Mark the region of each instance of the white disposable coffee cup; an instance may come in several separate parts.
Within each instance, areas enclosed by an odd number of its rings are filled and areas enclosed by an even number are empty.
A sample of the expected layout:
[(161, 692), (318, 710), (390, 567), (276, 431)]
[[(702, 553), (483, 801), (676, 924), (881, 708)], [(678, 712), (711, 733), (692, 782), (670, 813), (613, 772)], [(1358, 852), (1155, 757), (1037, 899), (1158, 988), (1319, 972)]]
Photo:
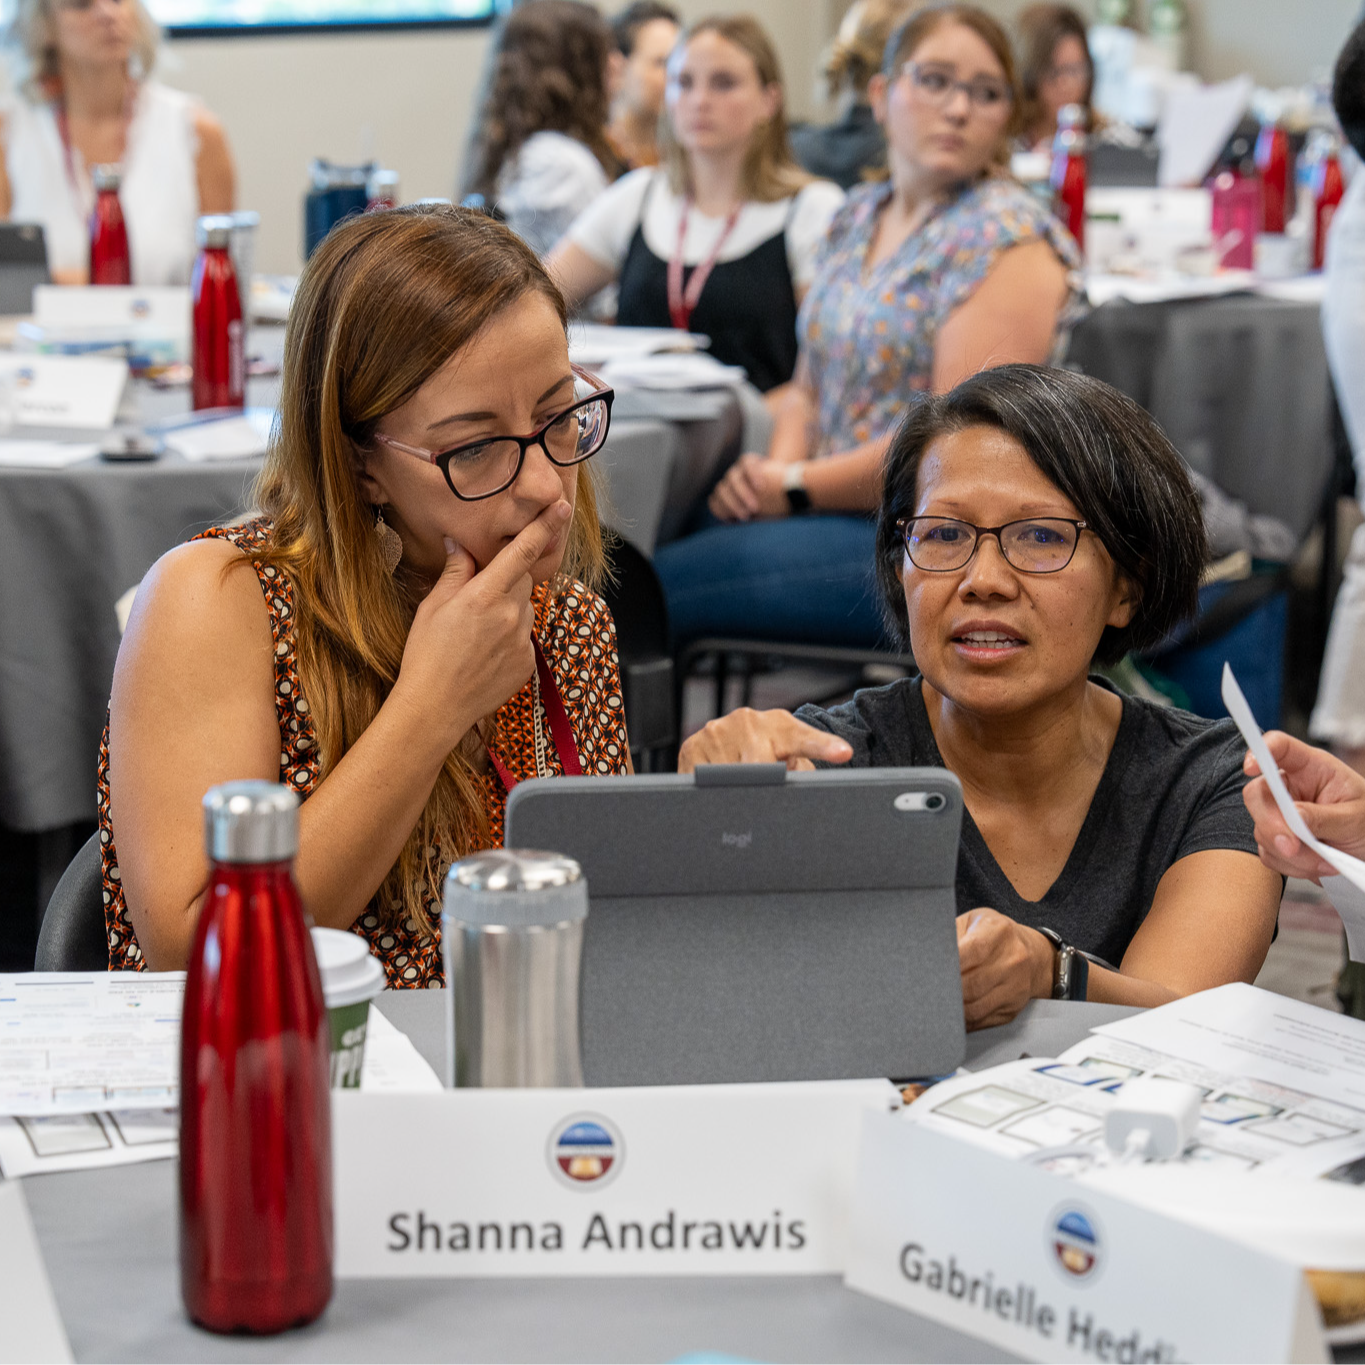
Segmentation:
[(361, 1077), (371, 1000), (385, 987), (385, 976), (381, 962), (371, 954), (365, 940), (355, 933), (313, 927), (311, 934), (324, 992), (331, 1030), (331, 1088), (359, 1088)]

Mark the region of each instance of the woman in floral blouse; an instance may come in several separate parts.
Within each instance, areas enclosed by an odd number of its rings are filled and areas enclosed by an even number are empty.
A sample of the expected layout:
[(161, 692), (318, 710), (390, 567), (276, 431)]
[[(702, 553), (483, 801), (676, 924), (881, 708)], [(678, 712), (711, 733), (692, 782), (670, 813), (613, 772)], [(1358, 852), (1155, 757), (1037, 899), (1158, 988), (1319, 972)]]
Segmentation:
[(778, 416), (768, 453), (742, 455), (711, 495), (710, 510), (719, 523), (662, 549), (656, 557), (677, 641), (717, 634), (869, 647), (883, 639), (873, 580), (873, 522), (882, 460), (894, 428), (916, 393), (945, 391), (975, 371), (1011, 361), (1048, 362), (1076, 302), (1077, 247), (1062, 226), (1004, 171), (1017, 110), (1015, 73), (1008, 39), (996, 21), (971, 5), (945, 5), (917, 13), (891, 36), (883, 69), (868, 91), (888, 139), (889, 180), (856, 188), (834, 220), (800, 316), (801, 355), (791, 393)]

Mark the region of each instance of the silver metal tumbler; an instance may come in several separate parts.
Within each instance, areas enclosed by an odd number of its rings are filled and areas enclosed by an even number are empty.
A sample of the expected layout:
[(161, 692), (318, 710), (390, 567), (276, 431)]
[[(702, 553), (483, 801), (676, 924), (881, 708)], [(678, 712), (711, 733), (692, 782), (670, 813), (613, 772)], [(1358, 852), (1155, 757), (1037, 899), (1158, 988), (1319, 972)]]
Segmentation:
[(447, 1084), (459, 1087), (579, 1087), (583, 1085), (579, 1027), (579, 984), (583, 931), (588, 909), (587, 884), (576, 861), (556, 854), (523, 850), (489, 850), (452, 864), (445, 882), (442, 931), (448, 992)]

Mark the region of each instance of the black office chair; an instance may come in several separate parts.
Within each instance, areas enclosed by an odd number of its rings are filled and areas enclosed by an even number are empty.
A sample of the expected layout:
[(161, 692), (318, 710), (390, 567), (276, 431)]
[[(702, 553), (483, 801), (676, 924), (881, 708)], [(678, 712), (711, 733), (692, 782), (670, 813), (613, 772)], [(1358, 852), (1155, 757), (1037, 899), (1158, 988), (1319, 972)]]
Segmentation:
[(98, 830), (84, 844), (69, 864), (53, 891), (41, 923), (34, 969), (40, 972), (87, 972), (108, 970), (109, 957), (102, 888), (100, 836)]
[(678, 744), (678, 712), (675, 701), (674, 664), (670, 650), (666, 603), (662, 587), (649, 559), (630, 543), (618, 538), (610, 548), (611, 577), (602, 590), (616, 625), (623, 699), (632, 759), (637, 772), (649, 772), (657, 762), (663, 766)]

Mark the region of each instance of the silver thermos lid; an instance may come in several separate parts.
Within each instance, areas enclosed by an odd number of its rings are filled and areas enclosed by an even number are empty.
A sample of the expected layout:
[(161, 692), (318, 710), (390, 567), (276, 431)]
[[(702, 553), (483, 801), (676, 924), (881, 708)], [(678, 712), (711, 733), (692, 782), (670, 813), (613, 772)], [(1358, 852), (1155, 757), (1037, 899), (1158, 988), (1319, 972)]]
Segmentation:
[(268, 863), (292, 859), (297, 852), (299, 798), (294, 791), (282, 785), (260, 780), (240, 780), (212, 787), (203, 798), (206, 850), (211, 861), (233, 863)]
[(97, 192), (110, 190), (119, 191), (121, 184), (121, 167), (118, 163), (95, 164), (90, 171), (92, 185)]
[(199, 216), (196, 225), (196, 241), (199, 248), (224, 248), (230, 245), (232, 233), (235, 225), (234, 215), (224, 214)]
[(520, 928), (554, 925), (586, 919), (588, 911), (587, 884), (576, 861), (555, 853), (531, 850), (495, 849), (474, 854), (452, 865), (445, 880), (443, 919), (469, 925)]

